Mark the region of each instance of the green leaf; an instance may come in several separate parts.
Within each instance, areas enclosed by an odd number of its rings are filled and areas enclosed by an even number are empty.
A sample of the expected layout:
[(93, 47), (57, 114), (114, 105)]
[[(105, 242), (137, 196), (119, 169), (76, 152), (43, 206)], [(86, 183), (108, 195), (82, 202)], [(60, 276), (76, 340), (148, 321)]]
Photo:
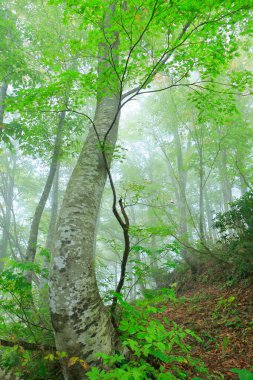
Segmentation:
[(238, 374), (239, 378), (239, 380), (253, 380), (253, 373), (248, 370), (244, 369), (232, 369), (231, 372), (234, 373)]

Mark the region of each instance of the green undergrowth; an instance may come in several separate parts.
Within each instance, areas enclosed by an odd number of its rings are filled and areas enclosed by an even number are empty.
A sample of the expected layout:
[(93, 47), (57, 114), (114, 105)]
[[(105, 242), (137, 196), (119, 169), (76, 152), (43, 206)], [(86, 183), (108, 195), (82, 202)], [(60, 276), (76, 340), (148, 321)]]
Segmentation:
[(176, 302), (175, 294), (173, 289), (164, 289), (157, 292), (149, 292), (143, 300), (137, 302), (134, 306), (127, 303), (118, 295), (118, 300), (120, 305), (121, 319), (119, 326), (123, 350), (126, 354), (118, 353), (112, 356), (97, 354), (102, 358), (104, 368), (100, 370), (94, 367), (87, 373), (87, 377), (92, 380), (101, 379), (116, 379), (136, 380), (153, 379), (197, 379), (202, 377), (191, 376), (191, 373), (202, 375), (203, 380), (207, 374), (207, 370), (201, 360), (192, 357), (191, 352), (192, 347), (189, 345), (188, 340), (199, 342), (202, 340), (192, 331), (184, 328), (174, 322), (169, 320), (162, 315), (164, 308), (161, 306), (165, 300), (174, 303)]
[[(28, 263), (18, 263), (10, 260), (7, 269), (0, 274), (0, 292), (1, 296), (0, 305), (0, 377), (3, 376), (1, 372), (8, 373), (7, 379), (42, 380), (50, 379), (53, 380), (60, 380), (59, 371), (59, 363), (46, 360), (45, 357), (49, 350), (54, 352), (54, 340), (47, 303), (47, 289), (32, 287), (30, 283), (27, 281), (26, 274), (30, 272), (47, 278), (47, 273), (44, 273), (40, 265)], [(26, 349), (29, 344), (33, 345), (35, 349)], [(3, 342), (8, 342), (9, 347), (5, 346)]]
[[(195, 323), (186, 325), (187, 315), (181, 313), (181, 320), (175, 319), (175, 311), (186, 307), (199, 318), (203, 310), (203, 302), (209, 302), (204, 309), (210, 314), (212, 325), (230, 328), (239, 327), (238, 310), (241, 301), (236, 295), (230, 294), (223, 296), (219, 293), (212, 296), (206, 292), (201, 294), (194, 293), (191, 297), (176, 297), (174, 287), (163, 289), (156, 291), (146, 290), (143, 299), (138, 300), (131, 304), (124, 301), (122, 296), (118, 295), (118, 305), (117, 309), (118, 331), (121, 342), (120, 351), (110, 356), (98, 354), (101, 358), (102, 364), (101, 368), (93, 367), (89, 368), (87, 363), (79, 357), (70, 358), (64, 353), (55, 352), (51, 326), (48, 309), (42, 306), (46, 295), (38, 291), (31, 292), (31, 288), (24, 275), (27, 271), (31, 270), (39, 272), (40, 268), (31, 268), (24, 264), (14, 265), (0, 274), (0, 289), (2, 296), (0, 304), (0, 339), (5, 339), (12, 343), (12, 347), (0, 346), (0, 378), (2, 370), (14, 376), (18, 379), (33, 380), (62, 380), (60, 362), (63, 357), (67, 362), (69, 366), (80, 365), (87, 370), (86, 378), (93, 380), (103, 379), (114, 380), (120, 379), (131, 380), (158, 379), (179, 380), (218, 379), (210, 374), (202, 360), (201, 355), (196, 355), (196, 347), (201, 347), (207, 352), (214, 342), (217, 347), (222, 346), (222, 352), (226, 353), (230, 349), (231, 339), (224, 336), (221, 343), (213, 335), (213, 330), (207, 330), (206, 335), (196, 329), (196, 318), (191, 319)], [(252, 373), (247, 369), (233, 369), (235, 375), (241, 380), (252, 380)], [(22, 342), (34, 344), (38, 349), (29, 351)], [(168, 309), (175, 310), (168, 314)]]

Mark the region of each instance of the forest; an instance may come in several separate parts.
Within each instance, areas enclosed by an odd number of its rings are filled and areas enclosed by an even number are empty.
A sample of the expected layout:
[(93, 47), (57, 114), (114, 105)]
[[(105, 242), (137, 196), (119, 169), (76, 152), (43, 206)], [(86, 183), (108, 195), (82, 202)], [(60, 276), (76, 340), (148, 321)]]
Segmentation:
[(166, 379), (171, 380), (253, 380), (253, 170), (253, 0), (0, 0), (0, 335), (0, 380), (118, 380)]

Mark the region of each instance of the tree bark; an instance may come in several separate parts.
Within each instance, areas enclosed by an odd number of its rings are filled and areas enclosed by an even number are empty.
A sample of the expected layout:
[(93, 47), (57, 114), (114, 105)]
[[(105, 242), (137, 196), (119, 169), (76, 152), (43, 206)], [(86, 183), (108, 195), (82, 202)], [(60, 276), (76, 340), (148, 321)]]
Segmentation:
[[(115, 336), (110, 316), (101, 299), (96, 280), (94, 261), (94, 255), (96, 240), (96, 231), (103, 192), (117, 138), (122, 90), (121, 84), (115, 72), (118, 62), (119, 38), (118, 33), (111, 29), (110, 21), (115, 9), (114, 3), (108, 9), (101, 23), (101, 28), (106, 41), (107, 32), (110, 36), (110, 42), (114, 37), (114, 42), (99, 43), (98, 51), (97, 105), (92, 125), (68, 184), (59, 215), (54, 249), (50, 267), (50, 279), (49, 283), (51, 316), (57, 350), (66, 352), (69, 357), (78, 357), (91, 365), (99, 365), (100, 361), (96, 355), (97, 351), (110, 354), (114, 351)], [(65, 380), (80, 380), (85, 378), (85, 370), (81, 365), (69, 366), (62, 361), (63, 376)]]
[[(54, 330), (57, 350), (66, 352), (69, 357), (77, 356), (91, 364), (97, 364), (99, 359), (95, 356), (95, 352), (112, 353), (114, 348), (114, 335), (110, 317), (100, 297), (95, 276), (94, 261), (95, 237), (101, 200), (107, 175), (105, 163), (94, 128), (91, 128), (67, 187), (60, 212), (53, 258), (51, 262), (50, 289), (50, 302), (52, 322)], [(117, 138), (118, 124), (118, 117), (119, 97), (110, 95), (98, 100), (94, 121), (99, 136), (102, 141), (109, 129), (113, 125), (106, 141), (110, 146), (107, 156), (107, 164), (109, 165)], [(80, 366), (68, 367), (63, 364), (63, 371), (65, 380), (81, 380), (84, 376), (86, 371)]]
[(49, 227), (48, 233), (47, 235), (46, 248), (50, 253), (51, 251), (52, 253), (54, 244), (56, 228), (58, 214), (59, 204), (59, 179), (60, 165), (59, 161), (58, 161), (52, 187), (51, 202), (52, 202), (51, 207), (51, 211)]
[(60, 115), (59, 120), (55, 142), (53, 154), (51, 161), (49, 172), (45, 186), (34, 214), (30, 230), (29, 238), (26, 253), (26, 261), (33, 262), (36, 254), (38, 237), (39, 227), (42, 215), (47, 201), (51, 190), (54, 178), (57, 168), (61, 152), (62, 132), (65, 116), (65, 112), (61, 112)]

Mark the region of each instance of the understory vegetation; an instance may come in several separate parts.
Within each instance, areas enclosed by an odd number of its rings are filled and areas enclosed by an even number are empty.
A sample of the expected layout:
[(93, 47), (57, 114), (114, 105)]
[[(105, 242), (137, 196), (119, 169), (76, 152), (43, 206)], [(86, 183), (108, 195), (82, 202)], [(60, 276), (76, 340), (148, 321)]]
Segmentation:
[[(118, 348), (114, 355), (96, 354), (101, 360), (100, 368), (91, 366), (80, 357), (68, 357), (66, 353), (56, 351), (47, 301), (48, 297), (47, 282), (48, 272), (41, 264), (19, 263), (13, 260), (8, 263), (0, 278), (1, 302), (1, 317), (0, 324), (1, 338), (0, 361), (3, 375), (7, 379), (17, 378), (30, 380), (49, 379), (62, 379), (60, 362), (65, 360), (69, 367), (82, 365), (87, 371), (87, 378), (92, 379), (235, 379), (250, 380), (253, 376), (252, 346), (253, 342), (253, 324), (252, 320), (253, 304), (252, 293), (253, 289), (252, 276), (252, 247), (249, 243), (252, 239), (252, 195), (251, 190), (230, 204), (230, 210), (222, 214), (218, 214), (214, 224), (221, 234), (212, 251), (219, 255), (217, 259), (207, 252), (198, 264), (198, 274), (191, 274), (189, 267), (176, 256), (169, 264), (174, 270), (162, 269), (161, 275), (168, 286), (158, 290), (145, 288), (140, 298), (127, 303), (122, 295), (116, 294), (118, 301), (116, 316)], [(138, 267), (138, 281), (157, 281), (157, 272)], [(39, 277), (45, 281), (45, 287), (32, 288), (26, 277), (27, 272), (32, 272), (35, 277)], [(107, 304), (116, 293), (108, 291), (103, 294)], [(178, 256), (178, 245), (174, 249)], [(42, 250), (40, 259), (46, 254)]]

